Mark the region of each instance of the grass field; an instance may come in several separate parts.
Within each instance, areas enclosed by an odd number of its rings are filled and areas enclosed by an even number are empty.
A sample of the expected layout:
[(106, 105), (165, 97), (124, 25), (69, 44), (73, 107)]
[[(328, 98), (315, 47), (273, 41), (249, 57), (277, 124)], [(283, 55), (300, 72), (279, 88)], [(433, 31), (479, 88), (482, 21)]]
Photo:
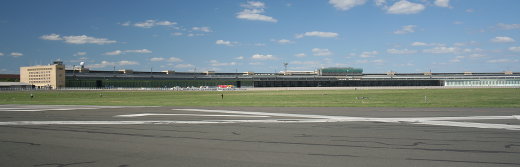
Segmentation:
[[(492, 89), (422, 89), (378, 90), (320, 90), (294, 91), (235, 91), (213, 92), (187, 91), (44, 91), (0, 92), (0, 104), (41, 104), (64, 105), (118, 105), (161, 106), (262, 106), (285, 107), (497, 107), (520, 108), (520, 89), (502, 89), (494, 88)], [(34, 98), (30, 98), (30, 94), (34, 94)], [(221, 94), (224, 94), (224, 99), (221, 98)]]

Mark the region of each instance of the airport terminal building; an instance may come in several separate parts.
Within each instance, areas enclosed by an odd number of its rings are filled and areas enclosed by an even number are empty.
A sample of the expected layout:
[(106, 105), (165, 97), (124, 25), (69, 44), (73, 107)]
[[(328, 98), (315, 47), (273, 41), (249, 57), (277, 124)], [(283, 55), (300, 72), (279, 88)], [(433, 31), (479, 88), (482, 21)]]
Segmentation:
[(52, 64), (40, 66), (20, 67), (20, 82), (29, 84), (36, 88), (56, 89), (63, 88), (162, 88), (185, 87), (216, 87), (220, 85), (231, 85), (236, 88), (273, 87), (380, 87), (417, 86), (462, 87), (520, 87), (520, 72), (474, 73), (470, 72), (458, 73), (433, 73), (429, 72), (419, 73), (398, 73), (394, 72), (382, 73), (363, 73), (363, 69), (348, 67), (341, 67), (323, 68), (312, 71), (284, 71), (276, 73), (257, 73), (253, 72), (233, 73), (219, 73), (214, 71), (196, 72), (187, 72), (167, 71), (155, 72), (135, 71), (126, 69), (120, 70), (104, 71), (92, 70), (85, 68), (83, 63), (70, 69), (65, 69), (65, 65), (60, 61), (56, 61)]
[(20, 67), (20, 82), (32, 85), (36, 88), (40, 88), (53, 89), (65, 87), (66, 76), (65, 73), (65, 67), (62, 61), (55, 61), (51, 64), (47, 65), (43, 65), (24, 67)]
[(474, 73), (470, 72), (458, 73), (433, 73), (429, 72), (421, 73), (398, 73), (394, 72), (382, 73), (363, 73), (363, 69), (347, 67), (329, 68), (318, 69), (315, 71), (284, 71), (277, 73), (256, 73), (252, 72), (234, 73), (219, 73), (214, 71), (196, 72), (178, 72), (174, 71), (150, 72), (128, 70), (98, 71), (90, 70), (82, 66), (66, 71), (66, 87), (89, 87), (106, 88), (129, 87), (150, 87), (157, 88), (215, 86), (220, 85), (233, 85), (239, 88), (264, 87), (374, 87), (397, 86), (474, 86), (489, 87), (493, 86), (508, 87), (520, 87), (520, 73), (516, 72), (484, 73)]

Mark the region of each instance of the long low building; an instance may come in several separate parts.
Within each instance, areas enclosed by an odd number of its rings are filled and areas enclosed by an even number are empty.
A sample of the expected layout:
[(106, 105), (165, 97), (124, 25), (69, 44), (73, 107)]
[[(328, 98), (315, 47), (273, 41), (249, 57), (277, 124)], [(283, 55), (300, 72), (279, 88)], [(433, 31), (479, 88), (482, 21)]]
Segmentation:
[(421, 73), (398, 73), (394, 72), (382, 73), (363, 73), (363, 69), (347, 67), (340, 67), (322, 68), (315, 71), (284, 71), (276, 73), (256, 73), (252, 72), (234, 73), (221, 73), (213, 71), (199, 72), (183, 72), (171, 71), (153, 72), (135, 71), (126, 69), (122, 70), (104, 71), (92, 70), (85, 68), (83, 63), (70, 69), (65, 69), (64, 64), (60, 61), (54, 61), (53, 63), (45, 66), (20, 67), (20, 81), (27, 83), (36, 88), (57, 89), (66, 87), (101, 88), (137, 88), (135, 87), (156, 88), (189, 87), (215, 87), (221, 85), (232, 85), (239, 88), (246, 87), (373, 87), (396, 86), (439, 86), (454, 87), (467, 86), (494, 87), (498, 86), (503, 87), (520, 87), (520, 73), (516, 72), (484, 73), (474, 73), (470, 72), (458, 73), (433, 73), (429, 72)]
[(286, 71), (278, 73), (256, 73), (252, 72), (236, 73), (220, 73), (212, 71), (202, 72), (178, 72), (174, 71), (152, 72), (145, 72), (128, 70), (108, 71), (97, 71), (85, 69), (75, 69), (73, 70), (66, 70), (66, 87), (96, 87), (100, 88), (123, 87), (195, 87), (204, 86), (233, 85), (237, 87), (358, 87), (381, 86), (491, 86), (520, 87), (520, 73), (516, 72), (486, 73), (472, 73), (468, 72), (460, 73), (397, 73), (393, 72), (385, 73), (360, 73), (358, 69), (351, 70), (347, 73), (341, 73), (336, 70), (333, 75), (325, 75), (321, 72), (296, 72)]

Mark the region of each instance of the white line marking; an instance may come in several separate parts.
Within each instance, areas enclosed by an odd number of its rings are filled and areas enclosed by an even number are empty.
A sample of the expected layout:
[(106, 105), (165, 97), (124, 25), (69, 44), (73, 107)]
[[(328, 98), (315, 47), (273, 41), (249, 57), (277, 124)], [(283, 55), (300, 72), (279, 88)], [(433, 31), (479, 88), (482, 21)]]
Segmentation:
[(478, 128), (497, 129), (516, 130), (520, 130), (520, 125), (516, 125), (498, 124), (484, 123), (464, 122), (442, 121), (424, 121), (426, 122), (413, 123), (416, 124), (433, 125), (444, 126), (448, 126), (465, 127)]
[(334, 116), (314, 115), (301, 114), (297, 114), (279, 113), (274, 113), (260, 112), (240, 111), (219, 110), (196, 109), (173, 109), (171, 110), (191, 111), (205, 112), (216, 113), (236, 114), (251, 115), (258, 115), (269, 116), (288, 117), (301, 117), (305, 118), (324, 119), (339, 119), (337, 118), (343, 119), (347, 118), (350, 119), (354, 119), (361, 118), (363, 117), (354, 117)]
[(40, 110), (26, 109), (16, 109), (2, 110), (0, 108), (0, 111), (4, 111), (15, 112), (28, 112), (39, 111), (43, 111), (45, 110)]
[(478, 116), (456, 117), (437, 117), (383, 118), (358, 117), (338, 116), (315, 115), (301, 114), (275, 113), (260, 112), (238, 111), (219, 110), (197, 109), (172, 109), (174, 110), (193, 111), (215, 113), (223, 113), (229, 115), (216, 115), (194, 114), (161, 114), (147, 113), (139, 114), (119, 115), (115, 117), (139, 117), (155, 115), (160, 116), (192, 116), (235, 117), (270, 117), (274, 116), (278, 117), (301, 118), (307, 118), (305, 119), (277, 119), (255, 120), (212, 120), (190, 121), (174, 121), (170, 120), (154, 121), (20, 121), (0, 122), (0, 125), (77, 125), (81, 124), (86, 125), (111, 124), (129, 125), (130, 124), (206, 124), (229, 123), (312, 123), (335, 122), (357, 122), (362, 121), (375, 122), (402, 123), (400, 122), (423, 125), (450, 126), (459, 127), (482, 128), (514, 130), (520, 130), (520, 125), (495, 124), (487, 123), (463, 122), (454, 122), (458, 120), (491, 120), (514, 119), (520, 119), (520, 115), (506, 116)]
[(220, 124), (227, 123), (225, 124), (232, 123), (278, 123), (299, 122), (303, 123), (320, 122), (327, 122), (326, 120), (316, 119), (298, 119), (294, 120), (275, 119), (271, 120), (214, 120), (192, 121), (20, 121), (0, 122), (0, 125), (59, 125), (129, 125), (152, 124)]
[(141, 114), (135, 114), (121, 115), (117, 115), (113, 117), (137, 117), (154, 116), (193, 116), (210, 117), (269, 117), (269, 116), (251, 115), (216, 115), (198, 114), (162, 114), (148, 113), (145, 113)]
[(44, 109), (47, 110), (55, 110), (59, 111), (64, 110), (62, 111), (69, 110), (82, 110), (97, 109), (104, 109), (102, 108), (52, 108), (48, 109)]

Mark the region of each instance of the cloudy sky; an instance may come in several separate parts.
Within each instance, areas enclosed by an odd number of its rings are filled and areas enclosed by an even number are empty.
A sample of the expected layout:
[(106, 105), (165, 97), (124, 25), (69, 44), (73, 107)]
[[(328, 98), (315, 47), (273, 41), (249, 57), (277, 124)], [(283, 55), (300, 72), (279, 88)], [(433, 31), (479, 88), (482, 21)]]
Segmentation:
[(264, 0), (258, 1), (236, 0), (158, 0), (150, 1), (122, 0), (95, 0), (81, 1), (59, 0), (46, 1), (40, 0), (1, 0), (0, 5), (0, 73), (19, 73), (19, 66), (46, 64), (56, 59), (62, 59), (69, 68), (82, 62), (94, 70), (129, 69), (147, 71), (151, 70), (202, 71), (233, 72), (237, 71), (272, 72), (284, 70), (283, 63), (287, 61), (289, 70), (312, 70), (322, 67), (358, 67), (369, 73), (381, 73), (392, 71), (404, 73), (423, 72), (462, 72), (466, 71), (485, 72), (520, 71), (520, 0)]

